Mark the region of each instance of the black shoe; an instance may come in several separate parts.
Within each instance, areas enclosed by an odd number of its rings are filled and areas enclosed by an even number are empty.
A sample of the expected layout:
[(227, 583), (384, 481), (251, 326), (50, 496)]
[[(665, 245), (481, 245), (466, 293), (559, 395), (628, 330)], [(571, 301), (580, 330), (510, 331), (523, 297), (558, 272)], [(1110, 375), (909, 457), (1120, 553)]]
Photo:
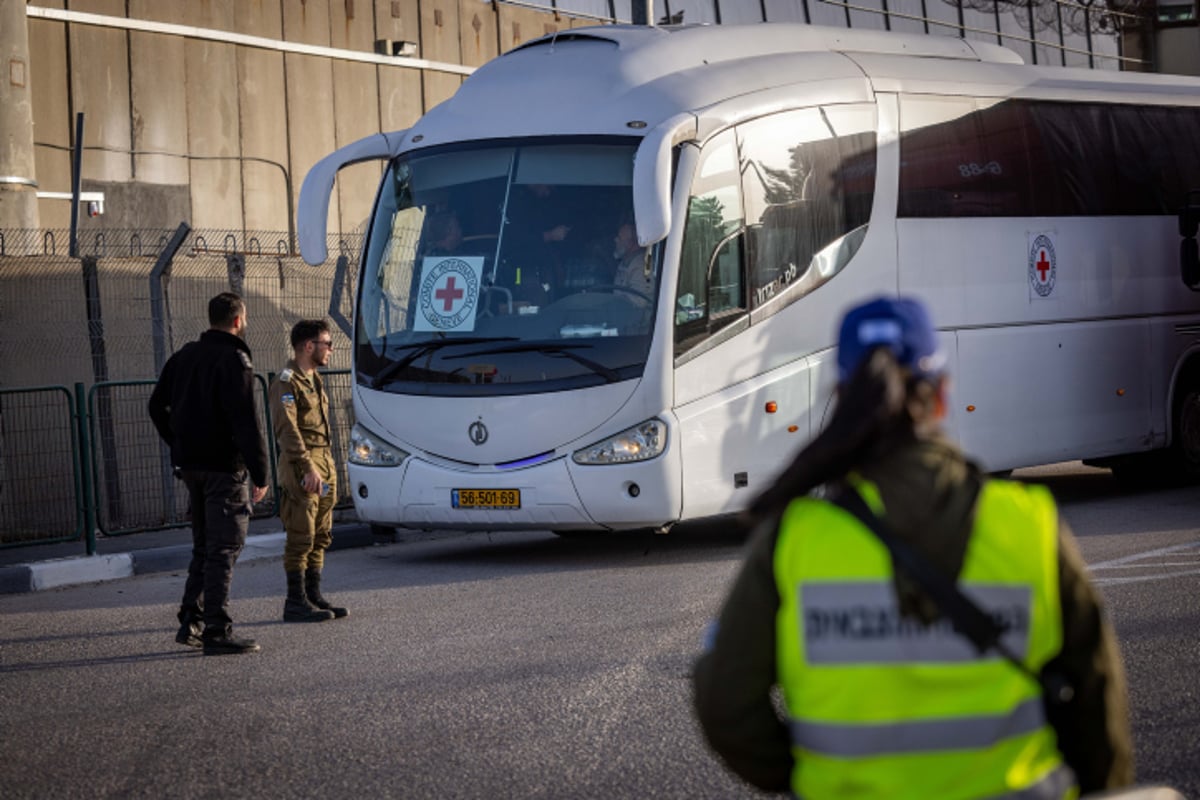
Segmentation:
[(333, 605), (321, 594), (321, 570), (317, 568), (309, 568), (304, 574), (304, 586), (307, 599), (313, 607), (331, 612), (334, 618), (343, 618), (348, 616), (348, 610), (343, 607)]
[(237, 654), (256, 652), (260, 651), (260, 646), (252, 639), (234, 637), (231, 633), (223, 633), (218, 636), (203, 636), (203, 655), (214, 655)]
[(334, 618), (344, 618), (348, 616), (348, 609), (344, 607), (335, 606), (323, 599), (312, 603), (316, 608), (332, 613)]
[(177, 643), (191, 647), (198, 648), (202, 646), (202, 625), (197, 622), (183, 623), (179, 629), (175, 638)]
[(177, 615), (180, 625), (175, 639), (177, 643), (191, 647), (198, 648), (202, 646), (202, 634), (204, 629), (202, 612), (198, 605), (187, 604), (183, 605)]
[(283, 616), (284, 622), (321, 622), (335, 618), (333, 612), (315, 608), (306, 601), (300, 602), (290, 598), (285, 601)]

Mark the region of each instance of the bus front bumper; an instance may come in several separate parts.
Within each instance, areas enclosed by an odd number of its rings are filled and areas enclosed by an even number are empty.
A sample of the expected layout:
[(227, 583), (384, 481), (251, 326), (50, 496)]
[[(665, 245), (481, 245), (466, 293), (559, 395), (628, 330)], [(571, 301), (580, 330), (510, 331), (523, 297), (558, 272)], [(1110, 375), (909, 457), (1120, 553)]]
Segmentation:
[[(465, 466), (458, 468), (413, 456), (397, 467), (369, 467), (347, 464), (349, 487), (360, 520), (373, 524), (421, 529), (492, 530), (577, 530), (632, 529), (662, 526), (679, 518), (680, 490), (663, 458), (630, 464), (581, 467), (564, 455), (533, 466), (508, 470)], [(519, 492), (519, 507), (498, 507), (501, 500), (511, 505), (515, 492)], [(463, 506), (482, 499), (480, 508)]]

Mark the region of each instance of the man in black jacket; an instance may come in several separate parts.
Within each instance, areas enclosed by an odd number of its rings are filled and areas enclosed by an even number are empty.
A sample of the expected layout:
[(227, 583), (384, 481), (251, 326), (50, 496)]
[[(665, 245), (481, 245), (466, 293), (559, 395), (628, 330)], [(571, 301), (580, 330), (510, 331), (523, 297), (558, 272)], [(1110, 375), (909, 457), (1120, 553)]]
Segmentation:
[(267, 492), (267, 456), (254, 404), (254, 375), (250, 350), (242, 338), (246, 324), (246, 307), (240, 296), (226, 291), (210, 300), (208, 310), (210, 328), (197, 341), (185, 345), (167, 361), (151, 396), (148, 410), (161, 438), (170, 445), (173, 466), (188, 488), (192, 518), (193, 548), (179, 616), (181, 625), (175, 641), (202, 649), (205, 655), (253, 652), (260, 648), (253, 640), (234, 637), (227, 608), (233, 566), (244, 545), (253, 503), (260, 502)]

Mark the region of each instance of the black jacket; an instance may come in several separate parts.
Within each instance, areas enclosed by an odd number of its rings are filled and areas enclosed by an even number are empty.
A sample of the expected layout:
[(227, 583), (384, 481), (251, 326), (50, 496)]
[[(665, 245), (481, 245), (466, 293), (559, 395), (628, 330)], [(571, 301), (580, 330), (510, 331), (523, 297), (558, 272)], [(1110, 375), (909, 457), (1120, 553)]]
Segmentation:
[(184, 346), (167, 361), (149, 400), (149, 413), (161, 437), (171, 448), (172, 463), (178, 468), (226, 472), (247, 469), (255, 486), (267, 486), (268, 462), (254, 401), (254, 375), (249, 348), (241, 338), (221, 330), (207, 330), (199, 339)]

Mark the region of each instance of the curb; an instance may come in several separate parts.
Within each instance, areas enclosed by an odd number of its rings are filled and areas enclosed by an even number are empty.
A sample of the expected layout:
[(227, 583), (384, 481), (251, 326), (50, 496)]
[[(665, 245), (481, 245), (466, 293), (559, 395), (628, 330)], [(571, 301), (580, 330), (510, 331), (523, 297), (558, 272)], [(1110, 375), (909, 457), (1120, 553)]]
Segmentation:
[[(104, 582), (150, 573), (186, 570), (191, 558), (191, 545), (171, 545), (115, 554), (71, 557), (0, 567), (0, 594), (15, 594), (89, 583)], [(280, 531), (249, 535), (237, 562), (283, 556), (286, 533)], [(368, 546), (374, 541), (368, 527), (359, 523), (342, 527), (335, 525), (332, 549)]]

